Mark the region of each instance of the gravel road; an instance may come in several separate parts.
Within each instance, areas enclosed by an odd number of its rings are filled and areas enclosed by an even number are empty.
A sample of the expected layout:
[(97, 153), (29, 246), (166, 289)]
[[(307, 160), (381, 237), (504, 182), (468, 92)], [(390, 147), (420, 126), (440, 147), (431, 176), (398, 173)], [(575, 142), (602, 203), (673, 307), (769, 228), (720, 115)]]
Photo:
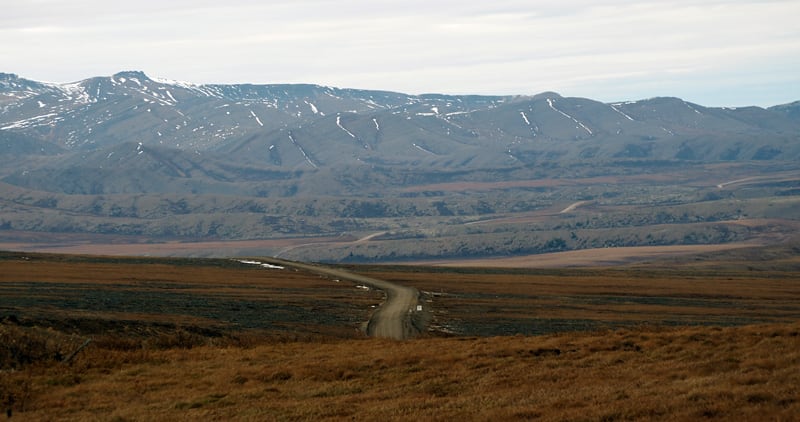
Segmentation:
[(386, 299), (373, 314), (367, 325), (366, 334), (372, 337), (388, 338), (401, 340), (410, 338), (419, 333), (419, 329), (412, 324), (412, 318), (415, 312), (421, 312), (418, 299), (420, 294), (417, 289), (400, 285), (382, 280), (368, 277), (342, 270), (315, 264), (308, 264), (272, 258), (262, 260), (274, 265), (278, 265), (297, 269), (338, 279), (345, 280), (383, 291), (386, 295)]

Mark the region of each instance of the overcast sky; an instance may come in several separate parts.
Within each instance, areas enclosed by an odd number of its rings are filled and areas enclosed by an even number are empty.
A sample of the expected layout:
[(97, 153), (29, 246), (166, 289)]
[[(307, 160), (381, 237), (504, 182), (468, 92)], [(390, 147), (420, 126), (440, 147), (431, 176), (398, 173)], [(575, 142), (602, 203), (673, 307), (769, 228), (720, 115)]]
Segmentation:
[(497, 0), (475, 2), (442, 0), (288, 0), (266, 1), (224, 0), (142, 0), (121, 2), (93, 0), (0, 0), (0, 70), (39, 81), (70, 82), (94, 76), (107, 76), (122, 70), (142, 70), (150, 76), (200, 83), (313, 83), (340, 87), (393, 90), (414, 94), (433, 92), (453, 94), (534, 94), (547, 91), (610, 102), (673, 95), (707, 106), (776, 105), (800, 99), (800, 0), (666, 0), (662, 1), (566, 0), (559, 1)]

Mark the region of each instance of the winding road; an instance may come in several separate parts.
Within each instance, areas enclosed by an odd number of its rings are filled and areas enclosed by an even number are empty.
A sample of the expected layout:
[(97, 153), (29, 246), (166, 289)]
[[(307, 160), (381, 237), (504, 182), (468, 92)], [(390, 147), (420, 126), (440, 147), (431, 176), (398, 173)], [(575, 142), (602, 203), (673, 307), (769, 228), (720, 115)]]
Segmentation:
[(387, 281), (364, 276), (342, 270), (314, 264), (307, 264), (275, 258), (261, 259), (271, 264), (305, 271), (365, 285), (384, 292), (387, 299), (378, 307), (371, 317), (367, 325), (366, 334), (371, 337), (388, 338), (400, 340), (404, 340), (419, 334), (420, 330), (413, 324), (412, 319), (416, 314), (420, 312), (419, 293), (417, 289), (399, 285)]
[(559, 212), (561, 214), (568, 213), (573, 211), (580, 206), (581, 206), (587, 203), (587, 201), (578, 201), (574, 203), (573, 203), (565, 208)]

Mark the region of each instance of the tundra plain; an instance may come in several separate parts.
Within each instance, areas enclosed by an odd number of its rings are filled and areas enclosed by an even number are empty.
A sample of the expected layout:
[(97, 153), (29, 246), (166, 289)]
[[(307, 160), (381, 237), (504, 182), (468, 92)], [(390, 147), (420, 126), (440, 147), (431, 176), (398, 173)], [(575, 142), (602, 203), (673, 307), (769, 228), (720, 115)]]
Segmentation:
[(193, 259), (4, 253), (0, 255), (1, 367), (0, 399), (16, 420), (196, 420), (200, 418), (244, 420), (390, 420), (467, 418), (473, 420), (794, 420), (800, 415), (797, 386), (800, 382), (800, 280), (796, 247), (748, 249), (749, 262), (741, 259), (742, 250), (709, 253), (691, 260), (669, 257), (652, 263), (611, 267), (533, 269), (402, 266), (346, 266), (345, 270), (418, 289), (432, 315), (425, 331), (409, 341), (367, 338), (364, 324), (384, 299), (381, 292), (353, 283), (305, 271), (250, 264), (268, 259)]

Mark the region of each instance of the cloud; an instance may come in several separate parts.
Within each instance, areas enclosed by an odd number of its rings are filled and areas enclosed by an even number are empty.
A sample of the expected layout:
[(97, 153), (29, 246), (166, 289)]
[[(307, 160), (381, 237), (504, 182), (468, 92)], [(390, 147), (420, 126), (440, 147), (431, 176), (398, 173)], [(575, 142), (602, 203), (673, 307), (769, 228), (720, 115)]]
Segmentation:
[(716, 0), (700, 3), (682, 0), (632, 2), (616, 0), (577, 0), (558, 2), (499, 0), (466, 4), (449, 0), (432, 2), (418, 0), (369, 2), (361, 0), (274, 1), (254, 4), (245, 0), (211, 1), (162, 1), (144, 0), (134, 3), (87, 1), (39, 1), (8, 5), (0, 19), (0, 38), (13, 41), (0, 44), (0, 58), (23, 76), (58, 81), (69, 81), (130, 68), (142, 69), (154, 75), (197, 82), (247, 82), (262, 83), (307, 82), (341, 86), (398, 90), (412, 93), (437, 92), (531, 94), (539, 90), (562, 90), (571, 95), (596, 96), (604, 100), (665, 95), (661, 86), (698, 95), (690, 100), (713, 105), (719, 94), (767, 77), (788, 85), (761, 98), (755, 89), (736, 102), (764, 104), (800, 98), (800, 66), (800, 30), (794, 21), (800, 14), (800, 3), (794, 1)]

